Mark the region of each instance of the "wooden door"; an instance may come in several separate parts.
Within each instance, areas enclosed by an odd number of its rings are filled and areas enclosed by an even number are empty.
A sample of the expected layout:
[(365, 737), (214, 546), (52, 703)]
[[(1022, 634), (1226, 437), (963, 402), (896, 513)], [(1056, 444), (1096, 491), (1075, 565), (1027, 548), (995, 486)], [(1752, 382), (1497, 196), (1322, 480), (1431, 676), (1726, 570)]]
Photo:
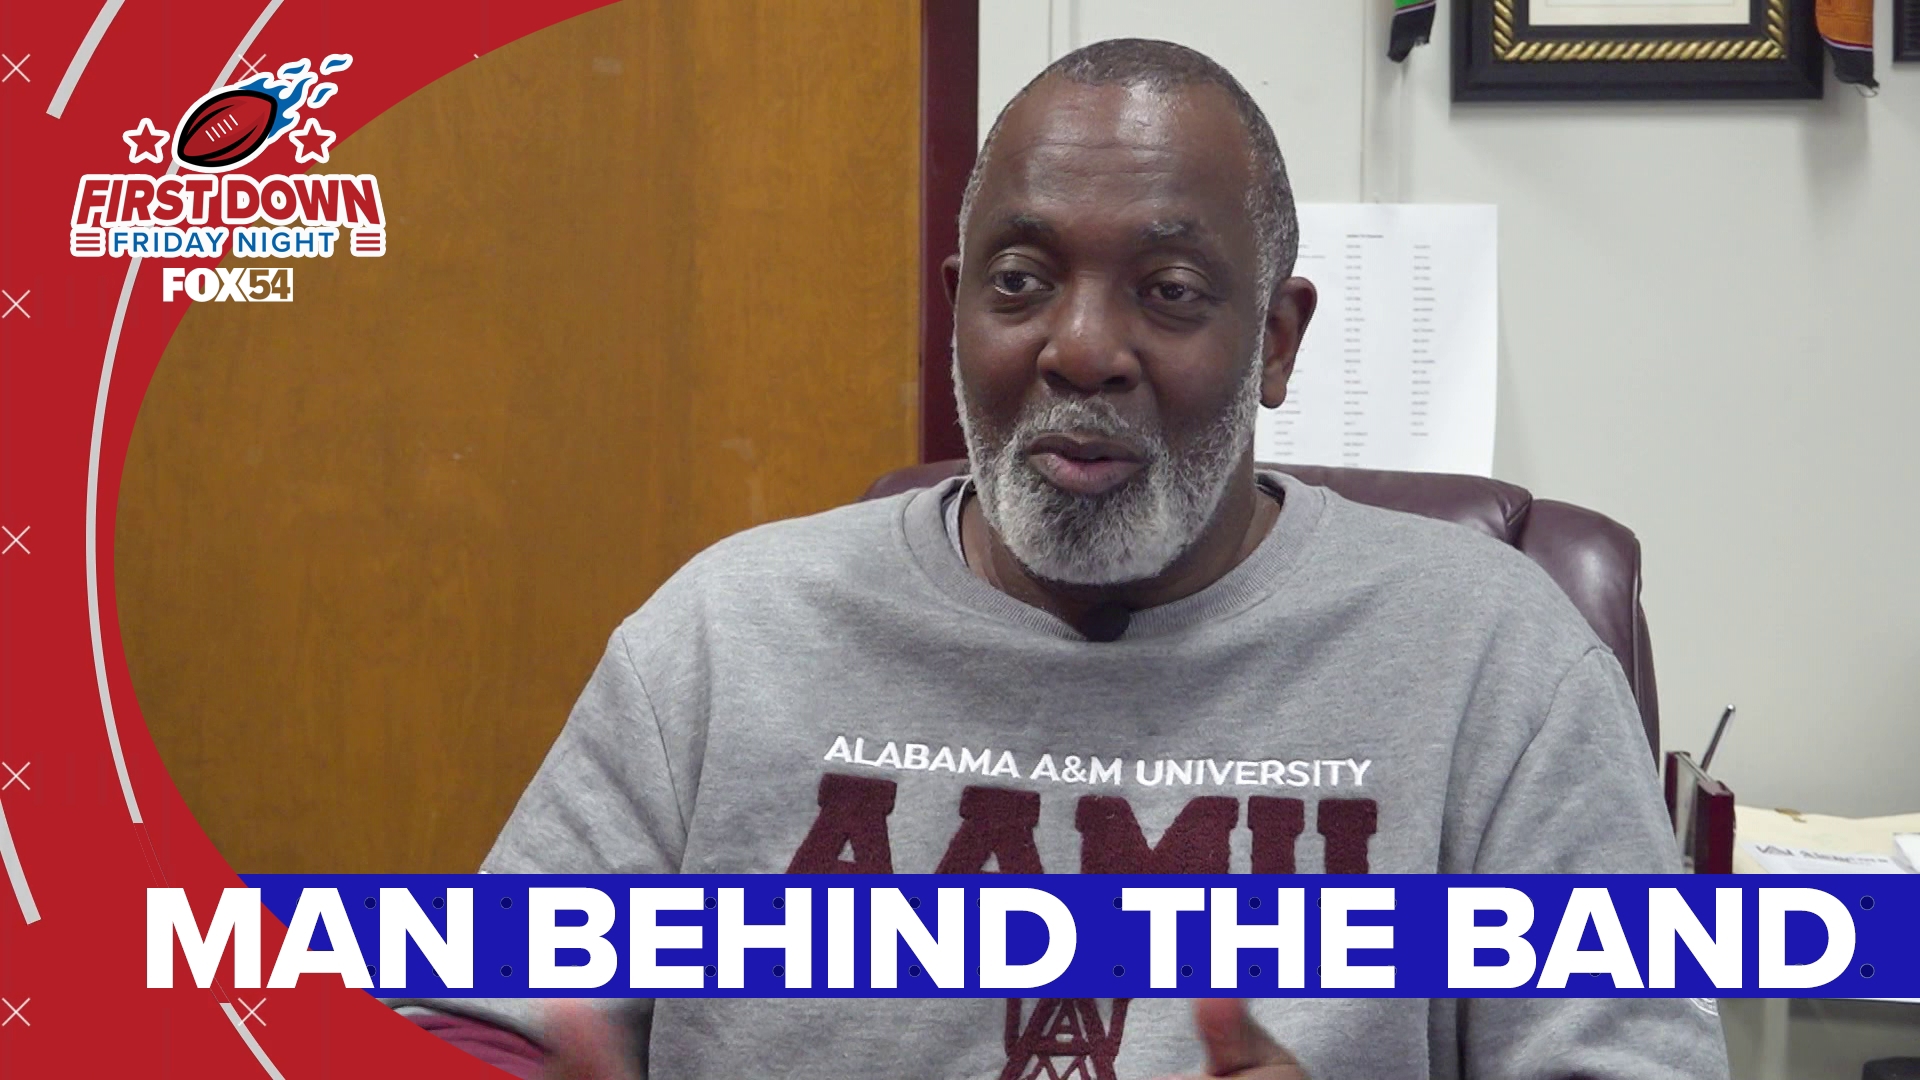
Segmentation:
[(735, 530), (851, 501), (876, 474), (916, 459), (920, 5), (882, 0), (797, 5), (766, 0), (625, 0), (504, 47), (422, 90), (337, 147), (326, 171), (377, 173), (391, 225), (384, 259), (299, 260), (294, 304), (197, 306), (184, 318), (143, 401), (126, 467), (114, 551), (119, 619), (139, 706), (186, 801), (232, 865), (244, 872), (459, 872), (474, 869), (550, 744), (616, 624), (692, 554)]

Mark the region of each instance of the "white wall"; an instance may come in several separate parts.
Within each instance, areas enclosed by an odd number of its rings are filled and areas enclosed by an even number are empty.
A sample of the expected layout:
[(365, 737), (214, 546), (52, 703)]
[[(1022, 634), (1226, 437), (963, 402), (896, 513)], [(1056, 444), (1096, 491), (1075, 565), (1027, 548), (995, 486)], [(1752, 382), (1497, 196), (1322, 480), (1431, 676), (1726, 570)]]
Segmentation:
[(1744, 802), (1853, 816), (1920, 810), (1920, 562), (1920, 351), (1905, 338), (1920, 326), (1920, 65), (1891, 66), (1889, 0), (1879, 3), (1881, 94), (1871, 100), (1834, 83), (1819, 103), (1454, 106), (1449, 99), (1448, 11), (1443, 3), (1434, 40), (1400, 68), (1384, 60), (1387, 5), (1364, 0), (981, 0), (981, 129), (1045, 62), (1081, 44), (1119, 35), (1170, 38), (1210, 53), (1246, 83), (1273, 122), (1302, 201), (1494, 202), (1501, 212), (1501, 369), (1495, 475), (1614, 515), (1641, 535), (1666, 745), (1699, 751), (1724, 703), (1741, 710), (1714, 766)]

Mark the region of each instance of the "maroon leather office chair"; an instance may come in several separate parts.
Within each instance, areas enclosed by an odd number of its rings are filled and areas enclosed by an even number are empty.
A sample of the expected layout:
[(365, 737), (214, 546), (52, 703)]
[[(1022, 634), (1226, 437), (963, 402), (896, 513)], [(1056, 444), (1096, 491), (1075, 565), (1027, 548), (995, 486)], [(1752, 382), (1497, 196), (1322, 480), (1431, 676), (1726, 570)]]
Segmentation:
[[(1520, 549), (1546, 570), (1567, 594), (1622, 665), (1640, 710), (1650, 748), (1659, 757), (1659, 721), (1654, 673), (1645, 615), (1640, 603), (1641, 563), (1639, 542), (1632, 532), (1604, 515), (1567, 503), (1534, 498), (1525, 488), (1495, 480), (1463, 475), (1396, 472), (1328, 467), (1266, 465), (1332, 490), (1354, 501), (1454, 522), (1475, 528)], [(949, 460), (898, 469), (878, 479), (862, 498), (871, 499), (927, 486), (965, 471), (964, 460)]]

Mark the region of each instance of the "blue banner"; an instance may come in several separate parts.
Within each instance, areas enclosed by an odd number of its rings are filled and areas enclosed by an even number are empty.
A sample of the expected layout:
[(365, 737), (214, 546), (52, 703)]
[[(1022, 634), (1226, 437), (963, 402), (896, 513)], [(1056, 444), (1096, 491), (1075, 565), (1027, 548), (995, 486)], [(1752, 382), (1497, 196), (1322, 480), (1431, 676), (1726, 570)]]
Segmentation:
[[(1145, 997), (1158, 996), (1363, 997), (1920, 997), (1920, 876), (1218, 876), (252, 875), (258, 903), (290, 928), (278, 955), (264, 958), (274, 979), (337, 977), (390, 997)], [(148, 935), (208, 931), (211, 915), (157, 889), (149, 894)]]

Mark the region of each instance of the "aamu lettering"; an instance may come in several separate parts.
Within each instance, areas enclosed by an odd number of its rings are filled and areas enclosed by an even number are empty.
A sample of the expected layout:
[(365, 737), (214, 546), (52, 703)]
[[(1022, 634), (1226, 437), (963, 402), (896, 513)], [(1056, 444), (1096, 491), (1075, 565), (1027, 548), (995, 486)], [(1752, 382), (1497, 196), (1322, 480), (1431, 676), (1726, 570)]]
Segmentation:
[[(1088, 794), (1075, 802), (1075, 827), (1081, 839), (1079, 873), (1178, 874), (1229, 874), (1231, 836), (1240, 823), (1241, 799), (1216, 795), (1191, 798), (1155, 842), (1149, 843), (1127, 798)], [(821, 777), (817, 795), (818, 813), (786, 870), (793, 874), (890, 874), (895, 872), (889, 821), (896, 803), (897, 783), (869, 776), (829, 773)], [(957, 825), (933, 873), (1045, 873), (1035, 838), (1043, 800), (1040, 792), (972, 784), (960, 793)], [(1254, 795), (1245, 800), (1246, 824), (1251, 834), (1251, 871), (1259, 875), (1296, 873), (1296, 846), (1308, 823), (1307, 805), (1304, 799)], [(1368, 874), (1368, 844), (1378, 827), (1378, 807), (1373, 799), (1323, 797), (1313, 805), (1315, 829), (1324, 839), (1324, 873)]]

